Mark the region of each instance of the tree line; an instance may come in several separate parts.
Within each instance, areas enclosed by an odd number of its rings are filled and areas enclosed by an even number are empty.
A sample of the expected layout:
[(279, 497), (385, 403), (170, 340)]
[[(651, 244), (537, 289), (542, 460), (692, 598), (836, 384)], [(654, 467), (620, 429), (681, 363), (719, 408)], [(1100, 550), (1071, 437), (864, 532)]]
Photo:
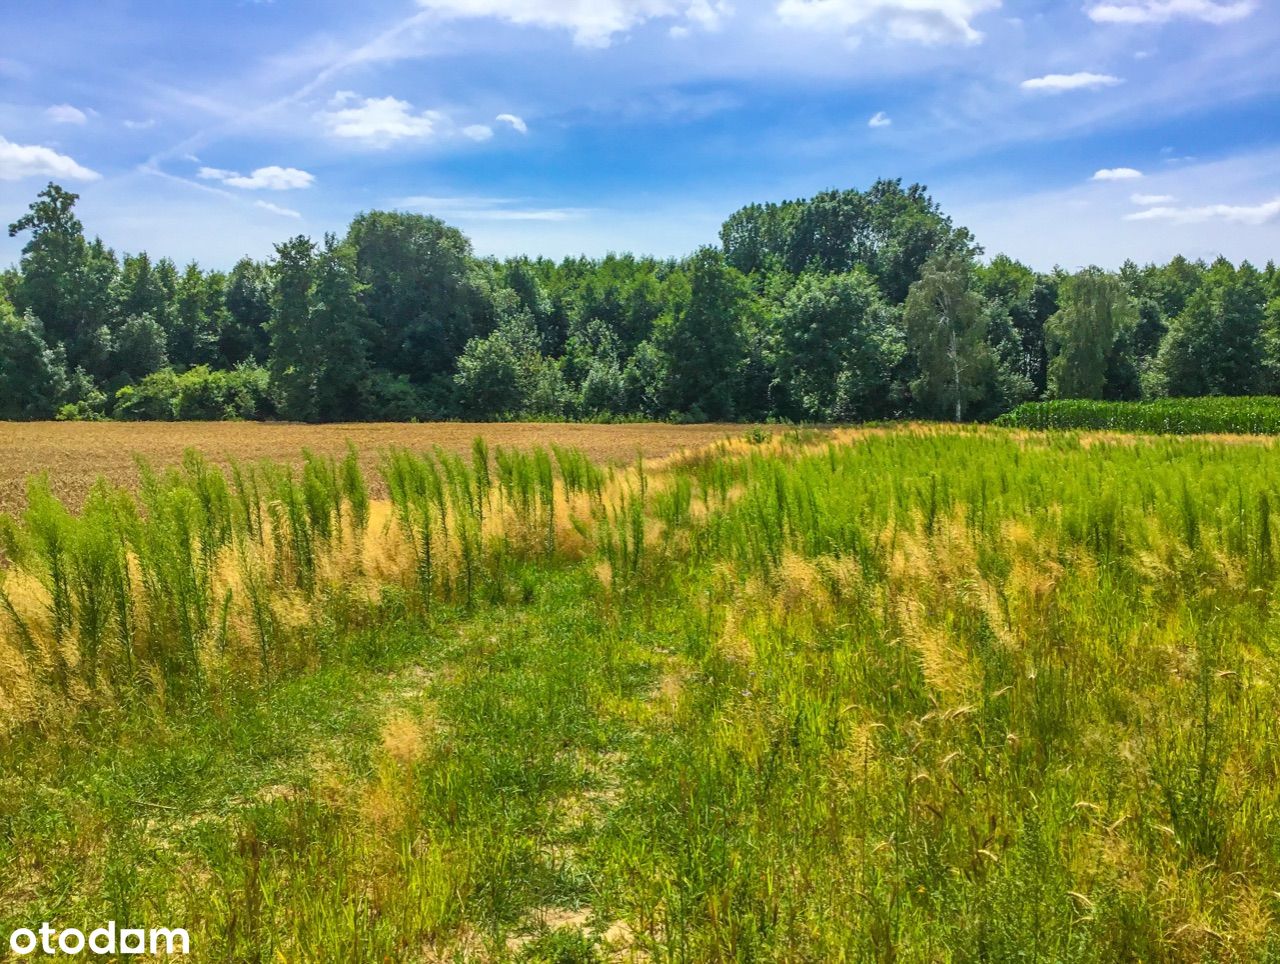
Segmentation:
[(969, 231), (952, 223), (922, 186), (882, 179), (867, 190), (829, 191), (808, 199), (746, 206), (723, 223), (719, 242), (684, 258), (477, 258), (463, 233), (432, 216), (392, 211), (362, 212), (340, 236), (290, 238), (266, 262), (243, 258), (228, 273), (138, 253), (119, 256), (100, 239), (88, 240), (74, 210), (78, 196), (50, 183), (8, 231), (25, 239), (20, 264), (0, 274), (0, 419), (284, 419), (300, 421), (523, 418), (848, 421), (905, 417), (984, 420), (1036, 398), (1118, 399), (1280, 393), (1280, 275), (1275, 267), (1175, 259), (1164, 265), (1040, 273), (1002, 254), (986, 262)]

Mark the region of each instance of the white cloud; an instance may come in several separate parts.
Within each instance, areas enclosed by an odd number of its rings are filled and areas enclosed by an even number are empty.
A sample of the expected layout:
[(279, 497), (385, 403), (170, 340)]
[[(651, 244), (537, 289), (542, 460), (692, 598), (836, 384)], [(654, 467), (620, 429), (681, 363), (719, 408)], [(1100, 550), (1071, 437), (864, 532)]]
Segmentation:
[(155, 126), (157, 122), (154, 118), (150, 118), (143, 120), (137, 120), (127, 119), (123, 121), (123, 125), (128, 129), (133, 130), (144, 130), (149, 129)]
[(794, 26), (828, 30), (837, 29), (856, 31), (872, 30), (882, 32), (895, 39), (931, 44), (958, 43), (978, 43), (983, 35), (971, 23), (979, 14), (1000, 8), (1002, 0), (780, 0), (776, 9), (782, 21)]
[(427, 138), (433, 135), (445, 118), (441, 112), (428, 110), (416, 114), (411, 103), (390, 96), (379, 98), (362, 98), (350, 91), (342, 91), (335, 95), (326, 111), (319, 115), (332, 136), (362, 141), (374, 147), (386, 147), (398, 140)]
[(659, 18), (680, 18), (687, 23), (714, 30), (731, 9), (727, 0), (418, 0), (421, 6), (448, 17), (465, 18), (494, 17), (518, 25), (566, 29), (573, 33), (575, 44), (590, 47), (608, 47), (616, 34), (624, 33), (649, 20)]
[(83, 125), (88, 120), (87, 115), (84, 111), (69, 104), (61, 104), (48, 107), (45, 111), (45, 115), (50, 121), (57, 123)]
[(259, 200), (254, 203), (257, 207), (278, 215), (295, 219), (299, 219), (303, 216), (299, 212), (288, 208), (282, 207), (266, 201)]
[(1131, 0), (1131, 2), (1112, 2), (1097, 4), (1087, 9), (1088, 16), (1096, 22), (1130, 24), (1164, 23), (1176, 19), (1189, 19), (1215, 24), (1224, 24), (1242, 19), (1250, 15), (1257, 7), (1255, 0), (1170, 0)]
[(475, 124), (462, 128), (463, 135), (474, 141), (481, 142), (487, 141), (493, 137), (494, 133), (491, 127), (481, 124)]
[(1133, 204), (1141, 206), (1165, 205), (1175, 201), (1176, 197), (1169, 195), (1143, 194), (1132, 194), (1131, 200)]
[(1142, 172), (1132, 168), (1120, 167), (1121, 168), (1104, 169), (1097, 171), (1092, 178), (1093, 181), (1113, 181), (1139, 179), (1143, 177)]
[(892, 125), (893, 121), (884, 111), (879, 111), (870, 118), (868, 122), (868, 127), (873, 128), (884, 128)]
[(1194, 207), (1180, 207), (1164, 206), (1154, 207), (1127, 215), (1125, 221), (1167, 221), (1179, 224), (1201, 224), (1212, 221), (1224, 221), (1241, 225), (1258, 226), (1280, 220), (1280, 197), (1270, 201), (1254, 205), (1236, 205), (1218, 204)]
[(38, 175), (71, 180), (94, 181), (101, 177), (98, 173), (81, 165), (70, 157), (43, 146), (15, 144), (0, 136), (0, 180), (11, 181)]
[(519, 116), (508, 113), (504, 113), (496, 116), (495, 121), (509, 124), (514, 130), (522, 134), (527, 134), (528, 127), (525, 121)]
[(1111, 75), (1086, 72), (1078, 72), (1071, 74), (1051, 74), (1023, 81), (1020, 86), (1025, 90), (1035, 91), (1060, 92), (1093, 89), (1115, 86), (1124, 82), (1119, 78)]
[(310, 187), (314, 183), (315, 177), (308, 172), (293, 167), (287, 168), (273, 165), (256, 169), (249, 175), (242, 175), (234, 171), (209, 167), (201, 167), (196, 174), (200, 179), (220, 181), (227, 185), (248, 190), (290, 190)]

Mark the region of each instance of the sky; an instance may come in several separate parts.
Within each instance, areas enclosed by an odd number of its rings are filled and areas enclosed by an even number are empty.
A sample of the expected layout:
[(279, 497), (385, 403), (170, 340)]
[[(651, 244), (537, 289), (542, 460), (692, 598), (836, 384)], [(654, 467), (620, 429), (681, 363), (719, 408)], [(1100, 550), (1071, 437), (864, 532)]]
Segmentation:
[[(86, 230), (116, 248), (226, 269), (242, 256), (270, 257), (275, 243), (298, 234), (340, 233), (359, 211), (391, 208), (431, 213), (465, 230), (479, 255), (601, 255), (613, 250), (677, 257), (715, 240), (722, 219), (745, 203), (802, 197), (831, 188), (864, 188), (882, 176), (924, 183), (954, 221), (969, 227), (988, 254), (1007, 253), (1039, 269), (1219, 256), (1262, 263), (1280, 254), (1280, 4), (1270, 0), (366, 0), (183, 0), (62, 0), (0, 5), (0, 225), (16, 219), (50, 179), (77, 193)], [(22, 241), (0, 231), (0, 266), (17, 261)]]

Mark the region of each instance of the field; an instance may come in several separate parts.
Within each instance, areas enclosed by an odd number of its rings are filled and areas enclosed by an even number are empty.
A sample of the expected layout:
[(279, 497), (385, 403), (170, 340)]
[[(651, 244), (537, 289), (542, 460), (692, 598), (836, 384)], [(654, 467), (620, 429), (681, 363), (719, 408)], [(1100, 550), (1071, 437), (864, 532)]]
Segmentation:
[(1024, 403), (998, 419), (998, 424), (1009, 427), (1032, 429), (1135, 431), (1162, 434), (1213, 434), (1280, 435), (1280, 398), (1273, 396), (1238, 397), (1165, 398), (1143, 401), (1100, 401), (1072, 399)]
[(9, 563), (0, 590), (0, 933), (49, 921), (86, 930), (105, 920), (189, 929), (194, 960), (223, 962), (520, 960), (1253, 961), (1280, 957), (1280, 613), (1275, 602), (1280, 467), (1265, 442), (913, 426), (865, 430), (738, 432), (727, 442), (643, 462), (599, 462), (629, 450), (513, 449), (487, 444), (341, 455), (230, 473), (194, 457), (129, 489), (100, 486), (74, 515), (39, 485), (2, 534)]
[(740, 425), (708, 424), (677, 426), (655, 423), (608, 425), (577, 423), (368, 423), (307, 425), (292, 423), (227, 422), (164, 423), (62, 422), (0, 422), (0, 511), (12, 511), (22, 506), (28, 477), (47, 472), (54, 492), (72, 507), (79, 507), (97, 477), (128, 487), (136, 485), (138, 456), (160, 469), (180, 463), (186, 450), (195, 448), (216, 465), (264, 460), (298, 464), (305, 449), (319, 455), (342, 456), (350, 442), (357, 447), (373, 484), (379, 481), (374, 471), (380, 451), (392, 447), (425, 450), (437, 445), (455, 454), (469, 452), (474, 438), (484, 437), (490, 444), (523, 447), (556, 443), (576, 447), (592, 458), (604, 462), (632, 461), (639, 452), (650, 458), (664, 456), (682, 447), (699, 447), (748, 430)]

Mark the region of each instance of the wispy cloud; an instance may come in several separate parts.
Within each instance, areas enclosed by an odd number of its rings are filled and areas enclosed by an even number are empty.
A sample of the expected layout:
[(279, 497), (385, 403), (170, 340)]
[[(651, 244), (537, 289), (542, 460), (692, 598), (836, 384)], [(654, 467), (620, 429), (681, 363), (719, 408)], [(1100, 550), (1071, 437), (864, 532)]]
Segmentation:
[(1143, 173), (1137, 169), (1125, 167), (1098, 170), (1092, 177), (1092, 181), (1118, 181), (1139, 179), (1143, 177)]
[(273, 203), (261, 200), (256, 200), (254, 206), (278, 215), (294, 219), (301, 219), (302, 215), (298, 211), (273, 204)]
[(1058, 93), (1069, 91), (1097, 89), (1116, 86), (1123, 83), (1122, 79), (1112, 75), (1087, 72), (1079, 72), (1070, 74), (1049, 74), (1041, 77), (1024, 80), (1020, 85), (1022, 89), (1030, 91), (1040, 91)]
[(89, 182), (100, 179), (100, 174), (80, 164), (70, 157), (40, 145), (24, 145), (11, 142), (0, 135), (0, 180), (12, 181), (34, 176), (50, 176), (56, 178)]
[(587, 208), (542, 208), (523, 206), (518, 199), (466, 196), (450, 197), (413, 196), (404, 198), (398, 202), (399, 206), (419, 210), (445, 218), (461, 221), (537, 221), (560, 222), (581, 218), (591, 213)]
[(525, 121), (520, 116), (509, 113), (503, 113), (495, 116), (495, 121), (510, 125), (514, 130), (522, 134), (528, 134), (528, 127)]
[(576, 44), (586, 47), (608, 47), (615, 38), (652, 19), (679, 19), (682, 26), (696, 26), (714, 30), (732, 10), (727, 0), (419, 0), (420, 5), (442, 16), (454, 18), (495, 18), (517, 25), (570, 30)]
[(273, 165), (256, 169), (250, 174), (246, 176), (233, 171), (209, 167), (201, 167), (196, 175), (202, 179), (220, 181), (226, 185), (247, 190), (272, 190), (281, 191), (308, 188), (316, 181), (313, 174), (297, 168), (287, 168)]
[(122, 122), (127, 129), (136, 131), (149, 129), (155, 126), (157, 122), (153, 117), (141, 120), (131, 119), (127, 119)]
[(891, 126), (893, 122), (891, 118), (883, 111), (879, 111), (872, 116), (868, 121), (868, 127), (873, 128), (883, 128)]
[(1087, 13), (1095, 22), (1126, 24), (1156, 24), (1178, 19), (1196, 20), (1213, 24), (1223, 24), (1243, 19), (1253, 13), (1257, 6), (1255, 0), (1151, 0), (1136, 0), (1136, 2), (1106, 3), (1097, 4), (1088, 8)]
[(493, 129), (490, 126), (482, 124), (475, 124), (467, 126), (462, 129), (462, 134), (466, 137), (477, 142), (483, 142), (491, 139), (494, 135)]
[(881, 33), (893, 39), (927, 44), (978, 43), (984, 36), (973, 24), (978, 15), (1001, 8), (1001, 0), (780, 0), (776, 9), (781, 20), (788, 25), (827, 30), (841, 30), (856, 34), (867, 32)]
[(1131, 221), (1167, 221), (1180, 224), (1200, 224), (1213, 221), (1222, 221), (1244, 225), (1257, 226), (1280, 220), (1280, 196), (1270, 201), (1252, 205), (1240, 205), (1218, 204), (1185, 207), (1159, 206), (1126, 215), (1125, 219)]
[(66, 103), (48, 107), (45, 111), (46, 118), (55, 123), (81, 125), (86, 124), (88, 117), (86, 112), (72, 105)]
[(1131, 201), (1136, 205), (1143, 206), (1164, 205), (1169, 204), (1175, 201), (1176, 197), (1169, 195), (1145, 194), (1132, 194)]

